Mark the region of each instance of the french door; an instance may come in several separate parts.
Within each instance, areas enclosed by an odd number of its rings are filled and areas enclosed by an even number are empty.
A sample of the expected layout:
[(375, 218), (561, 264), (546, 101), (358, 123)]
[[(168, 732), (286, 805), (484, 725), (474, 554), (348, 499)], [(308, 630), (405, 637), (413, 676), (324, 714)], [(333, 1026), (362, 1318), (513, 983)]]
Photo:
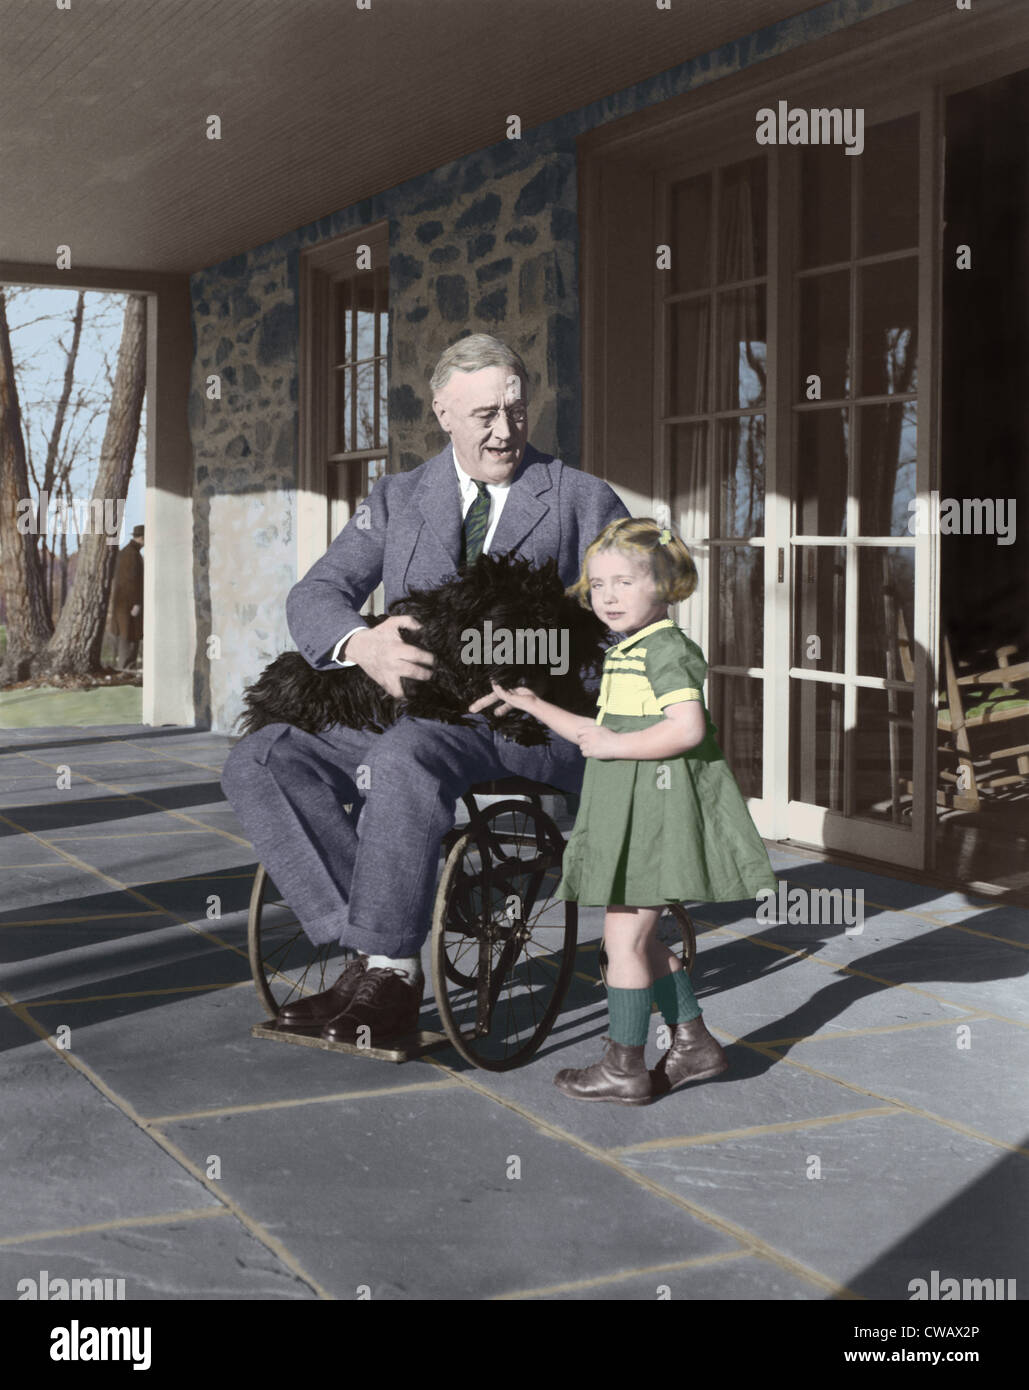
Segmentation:
[(842, 849), (914, 868), (924, 865), (934, 689), (935, 538), (915, 525), (915, 500), (928, 494), (935, 408), (933, 373), (935, 235), (939, 219), (932, 106), (928, 100), (866, 126), (864, 155), (849, 158), (842, 146), (755, 149), (753, 142), (666, 174), (659, 182), (657, 223), (672, 264), (656, 307), (657, 510), (666, 510), (693, 552), (701, 575), (698, 595), (680, 607), (678, 621), (699, 642), (709, 661), (708, 699), (723, 747), (762, 835)]

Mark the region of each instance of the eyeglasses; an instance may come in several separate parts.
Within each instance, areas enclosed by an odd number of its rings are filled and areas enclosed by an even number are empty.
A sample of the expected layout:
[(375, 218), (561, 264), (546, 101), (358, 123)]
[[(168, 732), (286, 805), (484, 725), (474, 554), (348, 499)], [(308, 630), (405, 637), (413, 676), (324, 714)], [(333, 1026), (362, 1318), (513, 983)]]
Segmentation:
[(525, 407), (521, 405), (515, 405), (498, 410), (494, 410), (487, 413), (476, 413), (473, 418), (479, 423), (486, 425), (492, 425), (499, 414), (503, 413), (510, 424), (519, 426), (525, 424), (527, 417), (527, 412)]

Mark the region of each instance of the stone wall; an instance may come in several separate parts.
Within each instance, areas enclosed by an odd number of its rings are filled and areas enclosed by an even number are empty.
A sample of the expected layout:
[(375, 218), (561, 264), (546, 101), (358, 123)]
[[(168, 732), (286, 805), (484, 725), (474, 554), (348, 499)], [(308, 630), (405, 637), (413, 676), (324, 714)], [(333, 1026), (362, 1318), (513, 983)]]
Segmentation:
[[(241, 690), (276, 653), (292, 646), (285, 623), (284, 600), (296, 577), (295, 512), (297, 479), (298, 267), (303, 248), (387, 218), (390, 244), (389, 468), (413, 468), (445, 444), (431, 411), (426, 383), (442, 349), (465, 332), (486, 331), (502, 338), (523, 355), (530, 373), (530, 437), (536, 446), (579, 464), (580, 414), (576, 139), (583, 131), (693, 89), (909, 0), (832, 0), (824, 5), (685, 63), (514, 139), (501, 142), (192, 276), (194, 347), (189, 421), (195, 456), (195, 552), (197, 644), (194, 681), (197, 718), (217, 730), (229, 731), (241, 708)], [(221, 398), (211, 399), (208, 378), (221, 377)]]

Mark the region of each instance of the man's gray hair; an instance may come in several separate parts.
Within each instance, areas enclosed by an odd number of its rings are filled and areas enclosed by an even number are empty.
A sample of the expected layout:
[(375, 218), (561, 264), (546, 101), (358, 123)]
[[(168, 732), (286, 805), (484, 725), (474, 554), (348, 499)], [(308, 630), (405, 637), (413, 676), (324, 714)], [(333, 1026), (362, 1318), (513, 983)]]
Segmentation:
[(519, 374), (527, 388), (528, 374), (524, 363), (520, 356), (500, 340), (486, 334), (472, 334), (459, 339), (443, 352), (430, 379), (430, 387), (435, 398), (455, 371), (472, 372), (488, 367), (497, 366), (510, 369)]

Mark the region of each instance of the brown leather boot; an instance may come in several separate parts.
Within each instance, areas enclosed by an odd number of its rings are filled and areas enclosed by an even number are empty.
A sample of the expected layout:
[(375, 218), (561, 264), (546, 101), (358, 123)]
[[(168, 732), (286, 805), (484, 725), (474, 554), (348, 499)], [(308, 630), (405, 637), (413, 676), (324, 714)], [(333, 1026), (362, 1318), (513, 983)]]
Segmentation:
[(684, 1082), (706, 1079), (728, 1070), (728, 1063), (722, 1048), (716, 1039), (707, 1030), (701, 1015), (689, 1022), (675, 1025), (672, 1031), (672, 1043), (651, 1074), (655, 1096), (666, 1094)]
[(644, 1045), (624, 1045), (605, 1037), (608, 1046), (602, 1060), (584, 1069), (564, 1069), (555, 1076), (554, 1083), (564, 1094), (576, 1099), (592, 1101), (609, 1101), (631, 1105), (647, 1105), (653, 1100), (652, 1081), (644, 1060)]

